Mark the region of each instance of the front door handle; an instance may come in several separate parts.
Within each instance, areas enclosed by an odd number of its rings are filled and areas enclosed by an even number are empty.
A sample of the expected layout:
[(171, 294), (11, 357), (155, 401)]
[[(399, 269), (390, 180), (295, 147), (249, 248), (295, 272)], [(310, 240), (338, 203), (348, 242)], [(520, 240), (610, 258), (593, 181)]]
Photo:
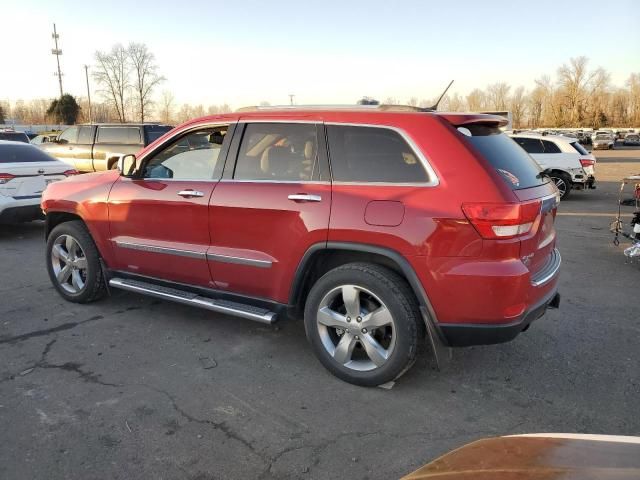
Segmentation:
[(288, 199), (293, 201), (300, 202), (319, 202), (322, 200), (321, 196), (317, 195), (309, 194), (292, 194), (288, 196)]
[(204, 193), (203, 192), (190, 189), (186, 189), (188, 190), (183, 190), (177, 193), (179, 195), (186, 198), (197, 197), (203, 197)]

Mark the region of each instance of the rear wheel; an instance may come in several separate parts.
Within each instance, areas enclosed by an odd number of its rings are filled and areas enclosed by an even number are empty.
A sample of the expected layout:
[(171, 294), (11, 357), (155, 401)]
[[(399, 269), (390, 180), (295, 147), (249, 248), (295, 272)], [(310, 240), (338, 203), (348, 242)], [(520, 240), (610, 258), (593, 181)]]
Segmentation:
[(86, 303), (94, 301), (105, 295), (106, 289), (98, 251), (84, 223), (80, 221), (71, 221), (60, 224), (53, 229), (48, 238), (46, 249), (47, 271), (54, 286), (65, 299), (77, 303)]
[(406, 282), (392, 270), (374, 264), (352, 263), (332, 270), (319, 279), (310, 291), (305, 308), (305, 328), (307, 336), (316, 356), (324, 366), (336, 376), (347, 382), (364, 386), (375, 386), (394, 380), (406, 372), (414, 362), (417, 354), (419, 325), (420, 318), (415, 297)]
[(549, 176), (552, 180), (558, 189), (563, 200), (568, 197), (570, 193), (572, 188), (572, 184), (571, 177), (567, 173), (561, 172), (552, 172)]

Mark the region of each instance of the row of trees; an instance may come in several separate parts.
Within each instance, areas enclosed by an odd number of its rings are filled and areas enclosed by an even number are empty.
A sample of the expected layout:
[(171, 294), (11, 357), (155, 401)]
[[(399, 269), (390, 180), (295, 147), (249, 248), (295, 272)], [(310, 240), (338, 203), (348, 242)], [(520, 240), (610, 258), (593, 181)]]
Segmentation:
[[(640, 73), (632, 73), (622, 87), (612, 85), (609, 73), (602, 68), (589, 69), (587, 57), (576, 57), (560, 67), (554, 77), (543, 75), (535, 80), (533, 88), (527, 91), (523, 86), (514, 87), (505, 82), (497, 82), (482, 89), (477, 88), (465, 95), (454, 93), (447, 95), (440, 104), (439, 110), (458, 111), (512, 111), (515, 128), (556, 127), (571, 127), (640, 126)], [(92, 120), (96, 122), (123, 122), (134, 119), (143, 122), (150, 119), (170, 124), (180, 123), (194, 117), (232, 111), (227, 103), (216, 105), (178, 105), (172, 92), (165, 90), (158, 95), (153, 95), (157, 88), (165, 79), (158, 71), (154, 56), (144, 44), (132, 43), (125, 47), (116, 44), (109, 52), (95, 52), (96, 64), (92, 72), (102, 101), (92, 102)], [(15, 103), (0, 102), (0, 115), (28, 124), (63, 122), (59, 106), (50, 99), (36, 99), (26, 102), (18, 99)], [(416, 106), (431, 106), (436, 99), (420, 99), (413, 97), (404, 102), (389, 96), (382, 103), (393, 104), (406, 103)], [(78, 97), (77, 121), (88, 122), (88, 103), (86, 98)]]
[[(484, 89), (475, 89), (465, 96), (455, 93), (444, 98), (439, 107), (440, 110), (457, 111), (512, 111), (514, 128), (559, 127), (585, 127), (598, 128), (608, 126), (640, 126), (640, 73), (632, 73), (622, 87), (612, 86), (609, 72), (601, 68), (589, 70), (587, 57), (575, 57), (558, 69), (555, 77), (544, 75), (536, 79), (533, 88), (527, 92), (523, 86), (513, 87), (505, 82), (499, 82), (489, 85)], [(419, 100), (415, 97), (408, 100), (409, 104), (417, 106), (429, 106), (434, 103), (434, 99)], [(388, 98), (382, 103), (399, 103), (393, 98)]]

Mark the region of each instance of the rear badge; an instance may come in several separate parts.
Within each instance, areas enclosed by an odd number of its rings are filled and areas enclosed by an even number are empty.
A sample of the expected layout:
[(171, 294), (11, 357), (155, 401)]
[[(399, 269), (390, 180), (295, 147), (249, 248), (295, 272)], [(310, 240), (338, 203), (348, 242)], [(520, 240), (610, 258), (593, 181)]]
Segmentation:
[(507, 171), (503, 169), (497, 169), (500, 173), (516, 187), (520, 185), (520, 182), (518, 178), (510, 172)]

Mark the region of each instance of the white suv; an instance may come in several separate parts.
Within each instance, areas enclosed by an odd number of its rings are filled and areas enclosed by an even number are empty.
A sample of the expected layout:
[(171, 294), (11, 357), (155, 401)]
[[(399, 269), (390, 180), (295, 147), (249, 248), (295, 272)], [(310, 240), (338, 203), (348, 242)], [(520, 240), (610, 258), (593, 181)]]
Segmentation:
[(522, 134), (511, 136), (545, 171), (557, 186), (563, 199), (567, 197), (572, 189), (595, 189), (595, 170), (596, 158), (585, 149), (576, 139), (562, 136), (546, 136), (530, 134)]
[(40, 202), (42, 193), (49, 183), (66, 178), (67, 176), (77, 174), (68, 164), (57, 160), (35, 146), (27, 143), (0, 140), (0, 223), (31, 221), (42, 217)]

